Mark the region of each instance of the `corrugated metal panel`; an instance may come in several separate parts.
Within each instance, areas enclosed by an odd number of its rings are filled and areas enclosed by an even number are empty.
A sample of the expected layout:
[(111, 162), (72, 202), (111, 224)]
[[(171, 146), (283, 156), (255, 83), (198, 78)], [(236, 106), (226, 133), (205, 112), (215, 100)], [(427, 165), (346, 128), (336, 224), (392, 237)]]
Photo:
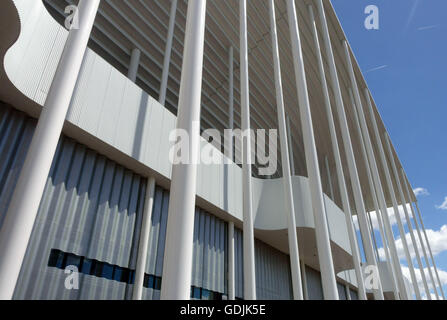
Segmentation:
[[(139, 176), (68, 138), (62, 137), (59, 143), (42, 199), (15, 293), (15, 298), (38, 299), (124, 299), (126, 295), (126, 284), (90, 276), (81, 275), (81, 283), (80, 290), (70, 291), (64, 288), (65, 275), (63, 270), (47, 267), (51, 249), (55, 249), (119, 266), (134, 269), (141, 213), (143, 207), (146, 181)], [(0, 216), (4, 216), (35, 126), (35, 122), (23, 114), (3, 106), (0, 109), (0, 153), (1, 157), (0, 174), (0, 191), (1, 207)]]
[(339, 283), (337, 283), (337, 287), (340, 301), (341, 300), (347, 300), (346, 289), (347, 288), (343, 285)]
[(255, 240), (255, 257), (256, 277), (257, 299), (266, 300), (289, 300), (293, 298), (291, 283), (291, 276), (289, 260), (289, 256), (262, 242), (263, 241)]
[(320, 272), (313, 269), (307, 266), (306, 267), (306, 272), (307, 284), (308, 294), (309, 300), (324, 300), (324, 299), (321, 276)]

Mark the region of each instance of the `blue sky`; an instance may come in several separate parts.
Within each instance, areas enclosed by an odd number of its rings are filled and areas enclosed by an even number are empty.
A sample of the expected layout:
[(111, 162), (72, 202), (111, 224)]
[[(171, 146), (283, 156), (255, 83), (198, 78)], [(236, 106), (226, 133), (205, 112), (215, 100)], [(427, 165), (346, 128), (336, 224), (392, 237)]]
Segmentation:
[[(397, 151), (413, 187), (427, 189), (429, 194), (419, 196), (419, 203), (434, 251), (438, 253), (435, 258), (444, 281), (444, 289), (447, 294), (447, 274), (440, 270), (447, 270), (447, 210), (438, 209), (444, 202), (447, 196), (447, 150), (445, 146), (447, 135), (447, 37), (447, 0), (331, 0), (358, 61)], [(364, 12), (367, 5), (376, 5), (379, 9), (379, 30), (368, 30), (363, 26), (367, 16)]]

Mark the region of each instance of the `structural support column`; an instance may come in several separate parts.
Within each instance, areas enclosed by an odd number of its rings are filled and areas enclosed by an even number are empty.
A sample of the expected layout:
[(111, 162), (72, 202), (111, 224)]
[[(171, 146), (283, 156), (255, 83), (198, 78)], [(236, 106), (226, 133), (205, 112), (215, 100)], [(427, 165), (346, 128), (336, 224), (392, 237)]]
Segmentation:
[(302, 260), (300, 261), (302, 282), (303, 292), (303, 299), (305, 300), (309, 300), (308, 289), (307, 279), (306, 270), (306, 266), (305, 264)]
[[(228, 300), (235, 300), (235, 252), (234, 229), (234, 223), (229, 221), (228, 228)], [(229, 114), (229, 128), (227, 129), (233, 130), (234, 126), (234, 50), (232, 46), (229, 49)], [(227, 150), (229, 157), (232, 161), (234, 160), (233, 153), (234, 147), (233, 142), (233, 138), (231, 135), (231, 139), (228, 143)], [(226, 175), (228, 175), (228, 170), (226, 170)], [(224, 166), (227, 168), (227, 165)]]
[(301, 121), (304, 144), (311, 196), (314, 215), (317, 245), (324, 296), (328, 300), (338, 300), (339, 298), (334, 269), (330, 243), (330, 239), (325, 210), (322, 186), (312, 120), (306, 77), (299, 28), (295, 0), (287, 0), (287, 8), (293, 55)]
[(303, 300), (303, 293), (300, 269), (300, 265), (295, 212), (290, 166), (289, 150), (286, 125), (285, 109), (282, 84), (282, 80), (278, 42), (275, 7), (274, 0), (270, 0), (269, 5), (272, 42), (273, 61), (275, 80), (277, 111), (280, 140), (281, 156), (283, 172), (283, 183), (288, 221), (288, 236), (290, 263), (292, 279), (293, 295), (295, 300)]
[(137, 78), (138, 70), (140, 62), (141, 52), (139, 49), (136, 48), (132, 50), (130, 64), (128, 72), (128, 78), (133, 82), (135, 82)]
[(170, 17), (168, 29), (166, 46), (165, 51), (163, 68), (159, 98), (159, 103), (164, 106), (166, 102), (167, 87), (168, 83), (170, 63), (171, 59), (172, 45), (174, 33), (176, 17), (177, 5), (177, 0), (171, 0), (171, 4)]
[(291, 126), (290, 117), (286, 115), (287, 127), (287, 131), (289, 146), (289, 151), (290, 165), (291, 175), (294, 176), (295, 174), (294, 152), (293, 147), (292, 132), (291, 134), (292, 129)]
[(71, 29), (68, 37), (41, 114), (27, 155), (0, 233), (0, 300), (12, 299), (14, 291), (28, 244), (54, 156), (77, 80), (87, 45), (99, 5), (100, 0), (81, 0), (78, 7), (79, 29)]
[(421, 225), (425, 238), (428, 250), (429, 250), (430, 255), (433, 265), (434, 270), (436, 275), (439, 286), (440, 291), (444, 300), (445, 300), (445, 296), (444, 292), (437, 268), (430, 244), (426, 231), (423, 221), (422, 217), (417, 201), (415, 201), (415, 204), (418, 214)]
[[(384, 134), (384, 138), (388, 153), (389, 159), (396, 183), (404, 212), (407, 223), (408, 229), (413, 246), (416, 258), (420, 271), (424, 288), (426, 293), (427, 299), (431, 301), (431, 296), (424, 270), (417, 243), (415, 238), (414, 231), (412, 226), (405, 199), (400, 179), (400, 176), (395, 162), (393, 153), (391, 148), (390, 139), (386, 131)], [(367, 90), (365, 90), (365, 94), (367, 94), (367, 99), (369, 104), (371, 103), (370, 101), (369, 94)]]
[(250, 109), (249, 92), (248, 47), (247, 9), (246, 0), (240, 0), (240, 52), (241, 106), (241, 128), (244, 133), (242, 142), (243, 148), (242, 152), (243, 186), (243, 241), (244, 263), (244, 296), (245, 300), (256, 300), (256, 286), (254, 252), (254, 227), (253, 216), (252, 193), (252, 175), (251, 142)]
[(148, 181), (146, 189), (146, 192), (144, 208), (138, 248), (138, 253), (136, 265), (135, 276), (135, 282), (133, 287), (132, 300), (141, 300), (142, 298), (144, 279), (148, 250), (152, 216), (154, 199), (156, 181), (152, 176)]
[[(174, 164), (172, 168), (172, 177), (167, 226), (162, 285), (161, 290), (161, 300), (189, 300), (190, 296), (192, 265), (193, 241), (197, 173), (197, 165), (200, 146), (200, 126), (201, 92), (203, 65), (204, 41), (206, 9), (206, 0), (195, 0), (188, 3), (182, 73), (181, 77), (177, 123), (177, 129), (184, 130), (189, 134), (190, 146), (188, 163)], [(178, 154), (179, 150), (173, 154)]]
[[(433, 288), (436, 298), (438, 301), (440, 298), (437, 290), (437, 286), (436, 283), (434, 279), (433, 273), (431, 269), (430, 264), (423, 240), (422, 236), (416, 216), (416, 213), (413, 206), (409, 189), (409, 185), (407, 181), (406, 175), (403, 168), (401, 166), (401, 176), (402, 182), (404, 185), (407, 199), (405, 202), (409, 204), (415, 224), (415, 228), (416, 228), (420, 244), (421, 245), (424, 258), (425, 262)], [(421, 269), (421, 272), (425, 273), (424, 269)]]
[[(361, 128), (355, 100), (354, 99), (351, 89), (349, 87), (349, 94), (354, 115), (354, 121), (357, 132), (357, 134), (359, 137), (361, 148), (361, 154), (364, 161), (370, 191), (376, 213), (385, 253), (388, 266), (391, 273), (391, 277), (393, 282), (393, 290), (395, 297), (395, 299), (399, 299), (398, 288), (395, 269), (387, 243), (382, 221), (383, 212), (380, 212), (378, 203), (377, 196), (371, 171), (371, 167), (365, 145), (365, 140)], [(373, 226), (371, 222), (371, 235), (374, 231)], [(377, 258), (379, 261), (379, 256), (377, 253)]]
[[(323, 93), (325, 100), (326, 115), (328, 119), (329, 128), (334, 156), (336, 165), (338, 184), (342, 201), (343, 210), (345, 214), (346, 225), (348, 230), (348, 235), (350, 243), (357, 282), (359, 290), (359, 296), (361, 300), (367, 300), (364, 283), (363, 274), (361, 266), (361, 260), (355, 230), (352, 219), (352, 213), (343, 170), (335, 124), (332, 111), (332, 106), (330, 100), (329, 91), (326, 80), (326, 76), (321, 51), (318, 35), (318, 31), (312, 6), (309, 4), (309, 13), (311, 21), (311, 26), (319, 69)], [(330, 175), (327, 156), (326, 159), (326, 167), (328, 171), (328, 177), (331, 188), (331, 193), (333, 198), (332, 183), (330, 177)]]

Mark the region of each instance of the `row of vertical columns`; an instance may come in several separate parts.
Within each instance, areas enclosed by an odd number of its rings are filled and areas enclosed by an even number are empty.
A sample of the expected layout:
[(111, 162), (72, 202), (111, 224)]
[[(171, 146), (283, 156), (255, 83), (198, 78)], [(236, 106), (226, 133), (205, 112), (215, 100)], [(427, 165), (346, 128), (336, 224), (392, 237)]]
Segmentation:
[(437, 279), (440, 291), (443, 299), (445, 300), (445, 296), (441, 281), (439, 275), (433, 254), (426, 231), (423, 221), (421, 213), (417, 201), (413, 204), (415, 204), (420, 222), (421, 223), (421, 227), (423, 231), (427, 246), (427, 248), (430, 254), (431, 260), (433, 264), (433, 268), (435, 272)]
[[(382, 186), (370, 136), (367, 125), (359, 90), (357, 86), (347, 43), (345, 41), (344, 45), (347, 62), (350, 66), (351, 81), (354, 88), (357, 109), (365, 140), (375, 185), (379, 200), (383, 217), (385, 217), (385, 226), (389, 235), (388, 242), (394, 262), (394, 269), (398, 278), (399, 288), (401, 295), (406, 295), (405, 285), (394, 239), (390, 222), (388, 218), (388, 212), (384, 192)], [(407, 242), (397, 203), (395, 191), (391, 178), (390, 170), (389, 170), (376, 121), (372, 121), (373, 131), (377, 142), (378, 150), (385, 175), (389, 194), (393, 204), (394, 211), (405, 253), (409, 266), (411, 276), (417, 299), (421, 298), (415, 275), (414, 269), (409, 251)], [(370, 104), (367, 105), (371, 113)]]
[(294, 203), (291, 177), (288, 138), (286, 124), (286, 119), (283, 92), (281, 74), (280, 60), (278, 44), (275, 7), (274, 0), (269, 0), (272, 46), (275, 84), (278, 121), (281, 155), (283, 174), (284, 199), (286, 206), (286, 212), (288, 220), (288, 234), (289, 252), (292, 280), (293, 296), (295, 300), (303, 300), (303, 293), (300, 269), (299, 253), (296, 226), (295, 208)]
[[(430, 265), (425, 247), (422, 236), (419, 226), (414, 208), (412, 204), (411, 197), (405, 173), (402, 167), (401, 169), (401, 174), (402, 182), (404, 185), (407, 199), (405, 202), (405, 207), (408, 204), (411, 209), (413, 219), (421, 247), (423, 255), (431, 282), (435, 295), (436, 299), (439, 300), (440, 298), (438, 293), (437, 288)], [(425, 274), (425, 271), (422, 267), (421, 272)]]
[(254, 235), (253, 216), (252, 193), (252, 174), (250, 116), (249, 85), (248, 44), (247, 11), (247, 0), (240, 0), (240, 51), (241, 107), (241, 128), (244, 133), (242, 143), (243, 147), (242, 154), (243, 164), (242, 162), (243, 178), (243, 239), (244, 267), (244, 296), (245, 300), (256, 300), (255, 266), (254, 257)]
[[(322, 34), (325, 45), (326, 59), (328, 63), (331, 83), (334, 93), (337, 111), (346, 158), (348, 163), (348, 167), (354, 198), (358, 219), (368, 263), (374, 265), (376, 265), (372, 244), (371, 237), (368, 230), (366, 215), (366, 210), (363, 199), (361, 187), (350, 134), (342, 95), (336, 67), (335, 60), (324, 8), (322, 0), (317, 0), (316, 2), (322, 29)], [(383, 294), (381, 289), (375, 291), (375, 299), (383, 299)]]
[(305, 70), (296, 8), (294, 0), (287, 0), (287, 9), (293, 56), (299, 105), (307, 168), (314, 215), (317, 246), (324, 296), (328, 300), (339, 300), (331, 249), (329, 232), (327, 222), (317, 153), (311, 113)]
[[(408, 229), (416, 258), (420, 271), (424, 288), (426, 293), (427, 299), (431, 300), (431, 296), (424, 270), (417, 243), (415, 237), (414, 232), (405, 199), (400, 179), (400, 177), (395, 161), (387, 133), (385, 133), (384, 138), (388, 153), (389, 161), (391, 163), (391, 167), (397, 186), (398, 191), (406, 220)], [(371, 104), (369, 94), (370, 93), (366, 92), (367, 96), (368, 104)], [(371, 120), (375, 122), (374, 118)]]
[[(346, 224), (353, 258), (354, 266), (359, 292), (359, 298), (362, 300), (367, 300), (361, 264), (361, 260), (355, 231), (352, 219), (352, 215), (343, 169), (338, 143), (338, 139), (335, 126), (329, 94), (321, 51), (316, 23), (312, 6), (309, 6), (309, 13), (311, 20), (311, 26), (318, 63), (324, 98), (326, 111), (331, 139), (333, 152), (335, 160), (337, 173), (337, 179), (342, 201), (343, 210), (345, 214)], [(326, 167), (328, 171), (328, 179), (330, 180), (328, 161), (326, 156)], [(332, 197), (333, 197), (332, 184), (329, 180)]]
[(7, 300), (12, 299), (15, 288), (42, 197), (48, 176), (78, 77), (84, 55), (99, 6), (101, 0), (81, 0), (78, 7), (79, 28), (71, 28), (67, 40), (50, 88), (22, 169), (0, 232), (0, 300)]
[[(357, 134), (359, 138), (361, 149), (361, 154), (365, 164), (366, 173), (370, 191), (376, 213), (382, 240), (387, 263), (390, 271), (393, 283), (393, 292), (396, 300), (399, 296), (397, 286), (397, 280), (395, 274), (395, 272), (390, 255), (389, 248), (387, 245), (383, 228), (382, 217), (379, 207), (377, 199), (377, 195), (372, 176), (370, 162), (368, 159), (368, 155), (366, 150), (364, 136), (360, 126), (360, 123), (356, 105), (353, 94), (351, 88), (348, 89), (352, 107), (354, 116), (354, 127), (356, 128)], [(373, 226), (371, 224), (371, 232), (374, 232)]]

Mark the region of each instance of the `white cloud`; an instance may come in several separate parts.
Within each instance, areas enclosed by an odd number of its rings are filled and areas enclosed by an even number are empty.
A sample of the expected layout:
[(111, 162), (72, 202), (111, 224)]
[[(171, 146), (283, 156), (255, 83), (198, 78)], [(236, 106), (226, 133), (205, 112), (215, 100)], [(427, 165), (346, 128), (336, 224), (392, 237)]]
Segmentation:
[[(426, 230), (430, 245), (434, 256), (435, 256), (447, 250), (447, 225), (443, 225), (439, 231), (435, 231), (430, 229)], [(405, 259), (405, 252), (403, 246), (402, 240), (399, 236), (395, 241), (396, 246), (399, 258), (401, 259)], [(407, 232), (406, 237), (409, 248), (410, 254), (413, 259), (415, 258), (415, 252), (412, 244), (411, 237)], [(420, 252), (422, 253), (420, 244), (419, 239), (415, 231), (415, 236), (416, 242)], [(384, 260), (385, 256), (384, 248), (379, 248), (379, 254)], [(424, 238), (424, 246), (426, 244)], [(447, 280), (447, 273), (446, 275), (446, 282)]]
[(415, 188), (413, 191), (416, 196), (423, 196), (430, 195), (430, 194), (427, 189), (423, 188), (422, 188), (418, 187), (420, 188)]
[(439, 206), (436, 206), (437, 209), (442, 210), (447, 210), (447, 197), (445, 197), (445, 199), (443, 203)]
[[(418, 286), (422, 296), (422, 300), (427, 300), (427, 297), (423, 283), (421, 272), (419, 268), (415, 268), (415, 273)], [(428, 272), (428, 268), (424, 268), (424, 270), (431, 295), (432, 300), (436, 300), (436, 296), (433, 292), (434, 289)], [(443, 288), (447, 283), (447, 272), (438, 268), (439, 277)], [(403, 275), (408, 279), (411, 285), (411, 277), (409, 268), (403, 265), (401, 266)], [(436, 277), (432, 268), (433, 277), (435, 277), (435, 281), (436, 285), (438, 285)], [(414, 289), (412, 286), (411, 290), (414, 294)], [(439, 289), (438, 291), (439, 295), (440, 295)]]
[[(388, 208), (387, 210), (389, 219), (392, 226), (396, 226), (397, 222), (394, 212), (394, 208)], [(375, 211), (374, 211), (370, 213), (371, 217), (372, 224), (375, 230), (379, 230), (379, 224), (377, 215)], [(403, 206), (398, 206), (399, 214), (399, 215), (404, 225), (406, 222), (405, 214)], [(355, 226), (357, 230), (359, 230), (357, 214), (353, 216), (354, 226)], [(411, 219), (413, 216), (411, 208), (409, 204), (407, 204), (407, 211)]]

